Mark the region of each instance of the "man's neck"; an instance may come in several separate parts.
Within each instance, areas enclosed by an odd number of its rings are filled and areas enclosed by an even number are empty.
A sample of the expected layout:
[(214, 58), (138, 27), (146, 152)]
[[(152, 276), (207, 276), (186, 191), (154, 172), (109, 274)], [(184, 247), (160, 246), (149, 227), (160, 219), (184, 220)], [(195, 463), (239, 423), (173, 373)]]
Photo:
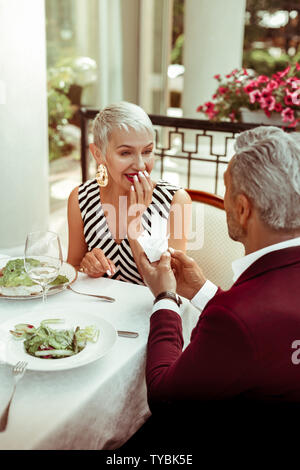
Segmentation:
[(268, 230), (257, 231), (256, 234), (243, 241), (245, 248), (245, 255), (252, 253), (268, 246), (272, 245), (299, 237), (300, 237), (300, 231), (287, 232), (279, 231), (272, 231)]

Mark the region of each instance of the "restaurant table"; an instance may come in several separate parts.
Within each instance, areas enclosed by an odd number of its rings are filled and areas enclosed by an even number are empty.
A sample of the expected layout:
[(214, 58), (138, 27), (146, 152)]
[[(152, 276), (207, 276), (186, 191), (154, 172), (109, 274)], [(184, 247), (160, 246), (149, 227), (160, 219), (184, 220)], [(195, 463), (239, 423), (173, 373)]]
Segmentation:
[[(145, 372), (146, 349), (153, 296), (147, 287), (104, 278), (93, 279), (78, 272), (78, 277), (73, 286), (77, 291), (111, 296), (117, 300), (113, 303), (103, 302), (97, 299), (77, 294), (67, 289), (54, 295), (49, 295), (45, 307), (40, 298), (27, 300), (11, 300), (0, 298), (0, 324), (14, 317), (18, 324), (18, 317), (29, 311), (33, 314), (42, 312), (61, 311), (62, 317), (65, 312), (87, 313), (96, 315), (109, 322), (118, 330), (130, 330), (139, 332), (138, 338), (118, 337), (112, 348), (107, 354), (93, 362), (79, 367), (61, 371), (41, 371), (27, 370), (24, 376), (18, 384), (11, 407), (7, 429), (0, 433), (0, 450), (76, 450), (117, 449), (131, 437), (150, 416), (146, 395)], [(4, 410), (12, 391), (13, 383), (10, 366), (2, 362), (0, 366), (0, 414)], [(200, 313), (184, 298), (181, 310), (185, 343), (189, 340), (190, 334)]]

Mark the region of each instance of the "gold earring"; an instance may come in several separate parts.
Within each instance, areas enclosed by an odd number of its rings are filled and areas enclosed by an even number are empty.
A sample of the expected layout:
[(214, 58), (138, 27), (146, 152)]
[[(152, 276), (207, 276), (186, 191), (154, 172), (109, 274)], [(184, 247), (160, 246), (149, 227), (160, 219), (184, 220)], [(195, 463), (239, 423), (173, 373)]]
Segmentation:
[(104, 187), (107, 186), (108, 182), (108, 175), (107, 170), (105, 165), (101, 164), (100, 163), (97, 169), (96, 176), (97, 183), (98, 183), (100, 187)]

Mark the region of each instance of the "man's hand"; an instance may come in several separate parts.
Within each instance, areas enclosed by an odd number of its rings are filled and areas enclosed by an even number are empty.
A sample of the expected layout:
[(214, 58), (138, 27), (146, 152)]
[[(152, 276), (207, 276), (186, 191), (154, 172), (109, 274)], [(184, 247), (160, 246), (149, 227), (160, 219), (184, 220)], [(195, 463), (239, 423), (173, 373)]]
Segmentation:
[(151, 264), (145, 254), (146, 253), (142, 253), (140, 260), (140, 265), (141, 273), (143, 277), (145, 283), (150, 289), (155, 297), (162, 292), (166, 291), (170, 291), (176, 293), (176, 280), (173, 271), (171, 267), (171, 257), (169, 252), (164, 252), (159, 261)]
[(177, 283), (177, 293), (190, 300), (192, 299), (204, 284), (206, 280), (201, 269), (194, 260), (183, 253), (182, 251), (169, 248), (172, 256), (171, 263), (172, 268), (174, 272)]

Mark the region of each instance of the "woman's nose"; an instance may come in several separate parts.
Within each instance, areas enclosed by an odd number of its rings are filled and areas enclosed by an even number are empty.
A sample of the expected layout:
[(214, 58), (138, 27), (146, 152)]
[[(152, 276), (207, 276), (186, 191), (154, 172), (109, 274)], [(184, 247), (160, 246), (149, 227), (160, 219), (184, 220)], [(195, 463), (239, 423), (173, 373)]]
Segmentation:
[(145, 162), (143, 158), (142, 154), (138, 154), (136, 162), (137, 170), (142, 171), (144, 171), (146, 169)]

